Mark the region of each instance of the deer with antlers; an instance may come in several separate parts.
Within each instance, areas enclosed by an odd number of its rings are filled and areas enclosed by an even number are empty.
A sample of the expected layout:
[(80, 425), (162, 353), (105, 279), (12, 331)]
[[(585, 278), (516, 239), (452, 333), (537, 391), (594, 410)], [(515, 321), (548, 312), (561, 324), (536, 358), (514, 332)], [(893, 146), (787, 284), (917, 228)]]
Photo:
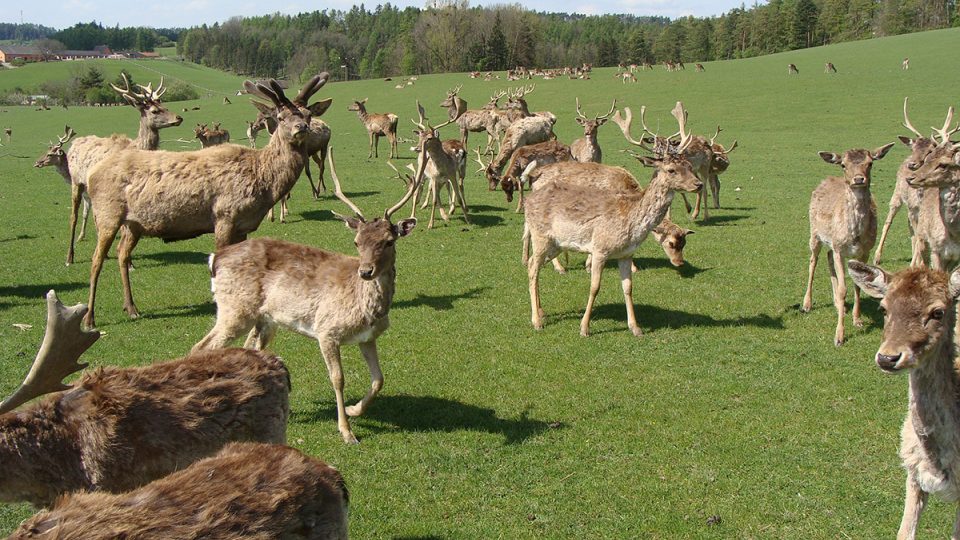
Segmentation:
[[(459, 144), (453, 151), (448, 151), (439, 137), (439, 129), (454, 122), (465, 112), (466, 102), (460, 102), (460, 108), (453, 118), (435, 127), (430, 126), (426, 119), (422, 105), (417, 101), (419, 120), (413, 122), (416, 126), (415, 133), (418, 137), (419, 161), (423, 162), (422, 171), (418, 170), (418, 174), (426, 177), (428, 181), (428, 199), (431, 203), (431, 215), (427, 228), (433, 228), (437, 204), (439, 200), (439, 192), (445, 184), (450, 192), (450, 214), (459, 205), (466, 223), (470, 223), (463, 191), (463, 175), (465, 171), (465, 152)], [(416, 205), (423, 182), (419, 175), (414, 182), (417, 186), (414, 195), (414, 202), (411, 218), (415, 217)], [(445, 221), (449, 221), (448, 215), (441, 206), (440, 210), (441, 218)]]
[[(514, 190), (520, 193), (516, 213), (520, 212), (523, 206), (524, 192), (524, 182), (528, 188), (532, 188), (532, 176), (524, 176), (524, 171), (533, 164), (540, 166), (558, 162), (573, 161), (574, 157), (571, 151), (571, 147), (556, 140), (549, 140), (544, 142), (522, 146), (513, 152), (501, 178), (494, 174), (488, 176), (492, 182), (499, 178), (499, 185), (504, 192), (508, 203), (512, 202)], [(488, 170), (488, 165), (483, 163), (478, 147), (475, 151), (476, 156), (475, 160), (480, 166), (479, 172)], [(495, 185), (491, 183), (490, 190), (495, 189)]]
[(570, 146), (570, 150), (574, 158), (580, 162), (592, 162), (601, 163), (602, 159), (602, 152), (597, 139), (597, 134), (599, 127), (603, 125), (614, 112), (616, 107), (616, 99), (614, 99), (610, 110), (604, 115), (596, 115), (593, 120), (588, 119), (582, 112), (580, 106), (579, 99), (577, 96), (576, 101), (577, 123), (584, 128), (584, 136), (573, 141)]
[[(318, 341), (335, 392), (338, 430), (346, 443), (356, 443), (357, 439), (349, 427), (348, 416), (361, 416), (382, 387), (383, 381), (375, 340), (390, 326), (388, 316), (395, 290), (396, 270), (396, 241), (410, 233), (417, 223), (414, 218), (392, 223), (389, 218), (410, 199), (417, 184), (412, 181), (400, 201), (385, 211), (382, 218), (367, 221), (358, 207), (343, 193), (335, 170), (332, 150), (329, 154), (330, 173), (335, 186), (335, 195), (355, 213), (354, 217), (337, 216), (354, 232), (359, 258), (278, 240), (257, 238), (219, 249), (211, 259), (211, 279), (217, 310), (216, 326), (192, 349), (196, 351), (221, 348), (248, 331), (245, 346), (264, 350), (272, 339), (278, 325), (299, 332)], [(366, 396), (353, 406), (345, 407), (340, 349), (343, 344), (358, 344), (370, 370), (371, 386)], [(416, 179), (422, 178), (428, 157), (425, 151), (420, 156)]]
[[(66, 152), (62, 147), (76, 135), (75, 131), (66, 125), (64, 135), (58, 137), (58, 143), (49, 146), (47, 151), (35, 162), (34, 167), (41, 168), (49, 166), (53, 166), (62, 177), (68, 186), (73, 187), (73, 180), (71, 175)], [(81, 225), (81, 229), (79, 235), (81, 239), (85, 237), (85, 229), (91, 204), (88, 193), (84, 190), (79, 192), (83, 199), (83, 209)], [(72, 213), (70, 227), (72, 232), (75, 230), (77, 216)], [(68, 264), (72, 262), (72, 258), (68, 258)]]
[(278, 82), (271, 80), (268, 86), (247, 81), (248, 92), (257, 92), (267, 96), (279, 110), (277, 128), (268, 145), (259, 150), (231, 143), (193, 152), (177, 152), (128, 150), (109, 156), (90, 172), (90, 190), (98, 234), (98, 242), (91, 266), (89, 307), (85, 323), (94, 326), (94, 309), (98, 279), (106, 256), (117, 232), (122, 232), (117, 254), (124, 294), (124, 309), (132, 319), (140, 315), (133, 301), (127, 264), (132, 251), (142, 236), (158, 237), (168, 242), (192, 238), (212, 232), (218, 249), (244, 240), (249, 233), (257, 229), (269, 210), (292, 189), (306, 162), (303, 143), (309, 132), (310, 112), (289, 102)]
[[(120, 88), (111, 84), (112, 88), (140, 112), (140, 123), (138, 136), (132, 140), (125, 136), (116, 134), (110, 137), (85, 136), (75, 139), (66, 153), (71, 176), (72, 190), (70, 225), (70, 238), (66, 261), (67, 266), (74, 262), (75, 227), (81, 202), (90, 200), (86, 193), (89, 189), (88, 178), (91, 170), (98, 165), (109, 155), (115, 152), (132, 148), (143, 150), (155, 150), (159, 148), (159, 129), (178, 126), (182, 123), (182, 117), (171, 112), (162, 105), (161, 97), (166, 91), (162, 78), (156, 89), (152, 89), (152, 83), (145, 86), (139, 84), (140, 92), (132, 90), (124, 74), (125, 88)], [(83, 218), (79, 240), (83, 240), (90, 205), (84, 202)]]
[(246, 132), (248, 143), (251, 148), (256, 148), (256, 140), (258, 136), (259, 132), (266, 128), (265, 124), (256, 120), (254, 121), (246, 121), (247, 129), (246, 127)]
[[(136, 368), (107, 367), (86, 371), (73, 386), (64, 386), (62, 379), (88, 365), (77, 360), (100, 336), (100, 332), (81, 329), (81, 320), (87, 308), (81, 304), (67, 309), (51, 290), (47, 295), (47, 324), (43, 343), (23, 384), (0, 405), (0, 460), (4, 465), (4, 474), (0, 476), (0, 500), (8, 502), (27, 501), (38, 507), (48, 506), (65, 493), (81, 490), (127, 491), (164, 476), (212, 454), (231, 441), (284, 442), (288, 414), (289, 374), (281, 361), (273, 355), (240, 349), (218, 350)], [(32, 404), (16, 409), (33, 398), (53, 393)]]
[(226, 143), (230, 141), (230, 136), (229, 131), (220, 128), (220, 123), (215, 123), (212, 128), (208, 128), (206, 124), (202, 124), (198, 123), (194, 130), (195, 138), (199, 140), (202, 148), (213, 146)]
[(494, 159), (489, 163), (484, 172), (491, 190), (495, 189), (501, 180), (501, 173), (505, 165), (517, 149), (524, 146), (556, 139), (553, 129), (557, 117), (549, 113), (534, 115), (530, 113), (523, 96), (533, 90), (533, 85), (524, 90), (511, 94), (510, 101), (511, 107), (519, 111), (522, 116), (510, 124), (505, 131), (500, 150)]
[(618, 259), (629, 327), (635, 336), (641, 336), (642, 332), (635, 316), (632, 298), (631, 255), (655, 226), (664, 219), (676, 190), (695, 191), (702, 188), (702, 183), (694, 174), (689, 162), (682, 153), (692, 136), (686, 132), (686, 115), (682, 103), (678, 102), (672, 112), (680, 125), (681, 141), (676, 153), (637, 157), (644, 165), (656, 168), (652, 180), (645, 190), (633, 192), (599, 190), (560, 182), (533, 191), (525, 203), (525, 233), (530, 239), (528, 270), (532, 322), (535, 329), (542, 329), (544, 313), (541, 307), (538, 288), (540, 268), (546, 260), (555, 258), (563, 249), (591, 253), (591, 288), (580, 329), (581, 335), (588, 336), (591, 313), (599, 288), (602, 271), (607, 259)]
[(357, 112), (359, 118), (365, 127), (368, 133), (370, 150), (367, 158), (378, 157), (378, 146), (380, 137), (386, 136), (390, 145), (390, 158), (397, 158), (397, 126), (399, 117), (392, 113), (369, 113), (366, 111), (365, 104), (368, 98), (362, 100), (353, 102), (347, 109), (349, 111)]
[(448, 117), (455, 118), (460, 130), (460, 141), (465, 148), (467, 146), (469, 132), (485, 132), (487, 136), (487, 143), (484, 153), (490, 153), (493, 142), (498, 138), (499, 116), (492, 111), (497, 108), (496, 103), (506, 92), (495, 94), (483, 109), (475, 110), (468, 110), (466, 101), (458, 95), (463, 86), (461, 85), (447, 92), (447, 97), (439, 105), (448, 109)]
[[(844, 342), (844, 324), (846, 285), (843, 269), (847, 259), (865, 262), (876, 240), (877, 224), (876, 206), (870, 193), (872, 164), (885, 156), (894, 143), (890, 143), (874, 150), (853, 149), (840, 154), (829, 152), (818, 152), (825, 162), (841, 166), (843, 170), (843, 177), (829, 176), (814, 189), (809, 207), (810, 234), (809, 247), (811, 252), (807, 285), (801, 308), (802, 312), (809, 312), (812, 306), (812, 290), (814, 274), (822, 245), (828, 245), (828, 263), (830, 271), (834, 304), (837, 311), (837, 321), (834, 344), (840, 347)], [(854, 287), (853, 321), (855, 326), (862, 327), (860, 304), (860, 288)]]
[(336, 469), (295, 449), (277, 444), (231, 443), (215, 455), (137, 489), (119, 494), (93, 493), (70, 494), (59, 500), (54, 508), (39, 513), (23, 522), (9, 539), (16, 540), (115, 540), (125, 538), (148, 540), (203, 538), (212, 540), (229, 538), (346, 540), (348, 536), (348, 493), (343, 477)]

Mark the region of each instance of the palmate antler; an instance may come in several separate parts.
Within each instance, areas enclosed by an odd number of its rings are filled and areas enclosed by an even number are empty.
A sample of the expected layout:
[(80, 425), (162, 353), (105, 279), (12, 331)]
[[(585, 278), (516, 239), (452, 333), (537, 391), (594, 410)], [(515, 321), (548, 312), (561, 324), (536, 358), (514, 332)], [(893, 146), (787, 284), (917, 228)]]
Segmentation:
[(940, 144), (944, 144), (948, 142), (951, 135), (959, 131), (960, 131), (960, 124), (956, 127), (950, 130), (950, 124), (952, 123), (954, 114), (954, 109), (951, 105), (948, 109), (947, 115), (945, 119), (943, 127), (939, 129), (932, 127), (932, 128), (940, 137)]
[(686, 131), (686, 123), (688, 115), (687, 111), (683, 107), (682, 102), (678, 101), (671, 113), (677, 120), (679, 125), (679, 134), (681, 138), (674, 151), (679, 154), (683, 152), (688, 147), (692, 141), (692, 134)]
[[(623, 109), (624, 115), (622, 118), (619, 110), (617, 110), (612, 119), (620, 128), (625, 138), (629, 143), (642, 148), (652, 153), (657, 153), (643, 141), (643, 134), (639, 140), (635, 139), (631, 136), (632, 111), (628, 106)], [(644, 122), (645, 106), (641, 106), (641, 121), (644, 133), (649, 133), (655, 137), (656, 135), (648, 131)]]
[(43, 342), (34, 362), (26, 378), (17, 390), (0, 404), (0, 414), (8, 412), (36, 397), (52, 392), (62, 391), (71, 388), (61, 382), (69, 375), (86, 367), (87, 363), (79, 363), (78, 359), (100, 336), (100, 332), (95, 330), (83, 330), (81, 321), (87, 312), (87, 305), (81, 304), (67, 308), (60, 301), (53, 290), (46, 294), (47, 310), (47, 323)]

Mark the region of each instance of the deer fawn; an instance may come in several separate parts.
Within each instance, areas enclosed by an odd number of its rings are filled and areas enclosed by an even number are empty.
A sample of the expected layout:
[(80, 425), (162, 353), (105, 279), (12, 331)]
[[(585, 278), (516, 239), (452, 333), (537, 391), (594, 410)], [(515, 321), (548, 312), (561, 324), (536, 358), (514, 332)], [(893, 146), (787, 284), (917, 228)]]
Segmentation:
[[(834, 342), (837, 347), (844, 343), (844, 324), (846, 285), (843, 270), (845, 260), (852, 259), (862, 262), (866, 260), (876, 240), (877, 220), (876, 206), (870, 192), (872, 162), (884, 157), (894, 143), (890, 143), (872, 151), (860, 149), (849, 150), (841, 154), (829, 152), (818, 152), (825, 162), (842, 166), (844, 177), (829, 177), (822, 181), (813, 192), (809, 207), (810, 233), (809, 247), (811, 251), (807, 287), (801, 309), (804, 313), (811, 310), (813, 278), (821, 248), (825, 243), (829, 249), (828, 258), (834, 301), (838, 316)], [(860, 307), (860, 288), (854, 287), (853, 323), (858, 327), (862, 326)]]

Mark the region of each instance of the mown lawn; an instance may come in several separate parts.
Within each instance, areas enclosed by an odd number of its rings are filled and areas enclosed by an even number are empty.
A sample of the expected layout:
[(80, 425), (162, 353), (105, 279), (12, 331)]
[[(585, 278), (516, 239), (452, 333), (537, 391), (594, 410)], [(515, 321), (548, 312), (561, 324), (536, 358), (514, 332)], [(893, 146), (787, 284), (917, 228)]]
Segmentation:
[[(653, 241), (640, 247), (634, 297), (645, 336), (637, 340), (627, 331), (622, 296), (612, 267), (606, 271), (589, 339), (577, 334), (589, 280), (579, 267), (563, 277), (546, 268), (541, 276), (547, 328), (537, 333), (530, 326), (526, 273), (519, 260), (522, 217), (474, 173), (466, 181), (473, 225), (465, 226), (460, 217), (427, 232), (425, 219), (398, 247), (398, 278), (390, 331), (378, 341), (387, 385), (367, 416), (352, 422), (361, 445), (345, 446), (336, 431), (333, 395), (316, 343), (290, 332), (280, 332), (273, 347), (291, 369), (293, 388), (289, 443), (339, 467), (351, 488), (351, 532), (355, 538), (877, 538), (893, 536), (901, 515), (904, 477), (896, 452), (906, 401), (906, 377), (882, 374), (873, 363), (882, 323), (874, 300), (865, 300), (865, 328), (848, 327), (848, 344), (836, 349), (832, 342), (835, 320), (825, 263), (819, 267), (812, 314), (798, 313), (807, 271), (807, 202), (816, 183), (840, 170), (821, 161), (816, 151), (880, 146), (907, 132), (900, 126), (903, 97), (910, 96), (912, 121), (918, 126), (941, 124), (960, 73), (945, 69), (960, 44), (960, 30), (948, 30), (832, 46), (741, 61), (707, 63), (705, 73), (643, 72), (634, 86), (614, 81), (612, 69), (597, 69), (591, 81), (540, 81), (528, 100), (532, 110), (551, 110), (560, 117), (555, 130), (564, 142), (579, 136), (573, 98), (578, 95), (587, 115), (606, 111), (615, 97), (621, 106), (648, 106), (648, 125), (676, 131), (669, 111), (677, 99), (685, 102), (694, 131), (710, 135), (722, 123), (721, 143), (740, 142), (723, 181), (721, 204), (706, 222), (690, 222), (675, 202), (675, 220), (696, 230), (688, 243), (686, 268), (673, 269)], [(0, 391), (10, 393), (26, 372), (42, 338), (44, 292), (53, 287), (67, 304), (86, 301), (91, 239), (79, 244), (77, 265), (64, 267), (69, 191), (55, 172), (30, 167), (66, 123), (82, 134), (136, 133), (136, 114), (128, 108), (50, 110), (7, 107), (0, 114), (0, 127), (13, 127), (13, 139), (0, 149)], [(93, 365), (135, 365), (184, 355), (214, 324), (206, 260), (214, 241), (208, 236), (171, 245), (145, 238), (134, 253), (133, 285), (142, 318), (131, 322), (123, 313), (117, 265), (109, 260), (101, 279), (97, 321), (106, 334), (84, 357)], [(335, 98), (327, 115), (346, 192), (368, 213), (380, 212), (403, 194), (382, 159), (367, 160), (366, 133), (347, 103), (369, 96), (368, 110), (399, 113), (404, 137), (410, 138), (417, 97), (439, 123), (444, 90), (463, 83), (462, 97), (477, 108), (506, 81), (481, 82), (455, 74), (423, 77), (402, 91), (381, 80), (329, 84), (319, 95)], [(220, 121), (239, 139), (255, 110), (235, 95), (239, 79), (185, 63), (153, 60), (148, 66), (216, 91), (207, 99), (169, 105), (186, 117), (183, 126), (163, 131), (164, 150), (190, 149), (194, 123)], [(328, 195), (314, 203), (305, 182), (295, 188), (290, 224), (264, 223), (256, 233), (352, 253), (352, 236), (330, 213), (346, 209)], [(900, 145), (874, 167), (874, 192), (883, 220), (904, 146)], [(619, 150), (629, 148), (613, 124), (600, 129), (605, 162), (630, 167), (644, 183), (650, 175)], [(953, 506), (934, 500), (923, 518), (923, 538), (944, 537), (954, 516)], [(356, 401), (368, 387), (368, 373), (355, 347), (345, 349), (348, 398)], [(887, 251), (887, 268), (903, 268), (910, 258), (904, 217), (898, 218)], [(56, 75), (49, 65), (0, 72), (0, 90)], [(8, 533), (32, 511), (22, 504), (0, 506), (0, 533)], [(834, 62), (840, 73), (823, 74), (825, 61)], [(789, 62), (798, 64), (800, 76), (787, 76)], [(911, 57), (911, 71), (900, 71), (902, 57)], [(401, 166), (414, 156), (403, 143)], [(12, 323), (33, 324), (21, 333)], [(141, 83), (153, 75), (133, 73)]]

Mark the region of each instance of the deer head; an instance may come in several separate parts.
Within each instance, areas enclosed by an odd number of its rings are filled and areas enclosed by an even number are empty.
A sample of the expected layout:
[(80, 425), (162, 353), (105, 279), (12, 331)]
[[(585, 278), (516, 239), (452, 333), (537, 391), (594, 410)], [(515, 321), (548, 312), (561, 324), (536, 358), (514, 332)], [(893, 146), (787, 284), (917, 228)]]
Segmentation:
[(882, 299), (880, 306), (885, 313), (884, 320), (883, 340), (875, 358), (877, 365), (885, 371), (891, 372), (918, 367), (928, 361), (944, 347), (952, 347), (952, 341), (957, 299), (960, 294), (960, 268), (949, 275), (945, 273), (924, 268), (911, 268), (892, 275), (881, 268), (850, 260), (848, 267), (851, 276), (858, 287), (870, 296)]
[(266, 83), (254, 83), (248, 80), (244, 82), (244, 87), (248, 93), (269, 99), (274, 105), (276, 112), (277, 126), (273, 135), (278, 135), (281, 141), (296, 145), (301, 144), (308, 135), (311, 114), (308, 109), (297, 106), (288, 99), (277, 81), (272, 79)]
[[(925, 154), (923, 158), (915, 168), (911, 168), (915, 173), (906, 179), (908, 184), (913, 187), (944, 187), (956, 184), (960, 179), (960, 143), (954, 143), (949, 137), (960, 130), (960, 124), (951, 130), (949, 126), (953, 119), (954, 109), (950, 106), (942, 129), (932, 128), (936, 134), (930, 138), (936, 145)], [(911, 126), (907, 128), (917, 132)], [(939, 142), (935, 139), (939, 134)]]
[(840, 154), (822, 151), (818, 153), (825, 162), (839, 165), (843, 168), (844, 177), (849, 187), (856, 189), (870, 189), (872, 161), (882, 159), (894, 144), (891, 142), (872, 151), (861, 149), (852, 149)]
[(494, 110), (499, 109), (498, 101), (508, 93), (504, 90), (500, 90), (490, 97), (489, 101), (484, 105), (483, 110)]
[(58, 137), (58, 143), (50, 145), (47, 151), (35, 162), (34, 167), (41, 168), (47, 166), (58, 166), (66, 163), (66, 155), (63, 149), (63, 145), (70, 141), (75, 135), (74, 131), (70, 126), (65, 126), (65, 131), (64, 135)]
[(653, 179), (665, 182), (671, 189), (683, 191), (694, 192), (702, 188), (703, 184), (696, 176), (689, 161), (683, 153), (692, 140), (692, 135), (686, 130), (687, 112), (684, 108), (682, 102), (678, 101), (671, 113), (678, 121), (680, 141), (676, 143), (650, 132), (645, 123), (645, 106), (641, 106), (641, 121), (645, 133), (653, 135), (653, 147), (648, 146), (647, 139), (635, 140), (630, 133), (632, 113), (629, 107), (624, 109), (624, 118), (618, 110), (612, 119), (620, 128), (627, 141), (634, 145), (643, 148), (654, 155), (648, 156), (630, 153), (645, 166), (655, 168)]
[(425, 110), (417, 99), (417, 105), (419, 120), (415, 121), (411, 120), (417, 128), (413, 131), (419, 138), (418, 146), (422, 155), (427, 144), (431, 144), (430, 141), (435, 140), (439, 143), (439, 130), (447, 125), (455, 122), (466, 110), (466, 102), (461, 101), (458, 105), (458, 109), (451, 113), (452, 118), (445, 122), (435, 127), (430, 126), (425, 116)]
[[(356, 233), (354, 241), (360, 260), (357, 276), (366, 281), (376, 279), (383, 271), (394, 267), (396, 255), (395, 241), (399, 238), (408, 235), (414, 228), (417, 222), (415, 218), (404, 219), (393, 225), (389, 218), (409, 200), (416, 186), (416, 182), (410, 181), (406, 192), (400, 201), (385, 211), (382, 218), (378, 217), (370, 221), (366, 220), (358, 206), (351, 201), (343, 192), (335, 168), (332, 146), (328, 151), (328, 162), (332, 179), (335, 187), (334, 194), (354, 212), (355, 216), (344, 216), (334, 213), (336, 217), (344, 222), (347, 227)], [(419, 159), (424, 163), (425, 155), (421, 152)]]
[(583, 115), (580, 106), (579, 99), (577, 96), (576, 101), (577, 123), (581, 125), (584, 129), (584, 136), (589, 137), (595, 137), (599, 127), (606, 123), (611, 114), (613, 114), (616, 106), (616, 100), (615, 98), (610, 110), (602, 116), (598, 115), (592, 120)]
[(367, 97), (362, 100), (358, 101), (354, 101), (349, 105), (347, 110), (351, 112), (357, 112), (364, 113), (366, 112), (365, 108), (365, 104), (368, 99)]
[(158, 129), (181, 125), (183, 118), (163, 107), (160, 100), (165, 91), (162, 78), (156, 90), (152, 89), (152, 82), (146, 86), (138, 85), (142, 92), (136, 92), (131, 89), (125, 73), (121, 73), (125, 83), (125, 88), (121, 88), (111, 83), (111, 87), (117, 92), (129, 103), (140, 111), (141, 117), (145, 119), (151, 128)]
[(738, 147), (738, 142), (736, 139), (728, 149), (716, 142), (716, 138), (722, 130), (718, 124), (716, 134), (710, 139), (709, 144), (712, 152), (711, 163), (711, 171), (716, 174), (724, 173), (729, 166), (729, 154)]
[(459, 92), (462, 88), (462, 84), (451, 90), (447, 91), (447, 96), (440, 104), (440, 106), (448, 109), (451, 115), (455, 114), (461, 109), (466, 110), (467, 106), (466, 102), (459, 97)]
[[(309, 113), (311, 118), (323, 115), (332, 104), (332, 98), (323, 99), (312, 104), (308, 104), (310, 98), (321, 88), (325, 85), (329, 77), (328, 72), (321, 72), (310, 79), (306, 82), (292, 102), (297, 108), (301, 109), (301, 114)], [(266, 128), (273, 135), (277, 125), (277, 115), (280, 108), (252, 99), (251, 103), (258, 109), (258, 116), (253, 122), (251, 127), (258, 130)], [(251, 93), (263, 99), (271, 99), (254, 88), (253, 90), (247, 89)]]
[(194, 127), (195, 138), (200, 138), (206, 134), (207, 128), (206, 124), (197, 123), (195, 129)]
[(45, 334), (41, 347), (27, 376), (18, 389), (0, 404), (0, 414), (8, 412), (36, 397), (52, 392), (65, 390), (70, 388), (61, 381), (69, 375), (86, 367), (87, 364), (78, 363), (79, 357), (101, 336), (97, 330), (83, 330), (82, 320), (87, 311), (87, 305), (81, 304), (68, 308), (59, 301), (53, 289), (46, 294), (47, 310), (47, 320)]

